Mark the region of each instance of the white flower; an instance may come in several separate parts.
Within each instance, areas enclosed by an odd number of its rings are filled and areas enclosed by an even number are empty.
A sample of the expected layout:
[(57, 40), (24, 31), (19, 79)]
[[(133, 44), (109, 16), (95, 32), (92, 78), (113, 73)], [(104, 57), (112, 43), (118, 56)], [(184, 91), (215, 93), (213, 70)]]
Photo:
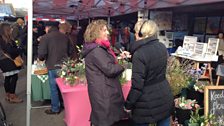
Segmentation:
[(195, 85), (194, 86), (195, 91), (199, 90), (199, 87)]
[(61, 74), (63, 75), (61, 76), (63, 76), (67, 75), (66, 74), (65, 70), (64, 72), (63, 70)]
[(186, 105), (184, 103), (180, 103), (179, 105), (180, 107), (184, 107)]

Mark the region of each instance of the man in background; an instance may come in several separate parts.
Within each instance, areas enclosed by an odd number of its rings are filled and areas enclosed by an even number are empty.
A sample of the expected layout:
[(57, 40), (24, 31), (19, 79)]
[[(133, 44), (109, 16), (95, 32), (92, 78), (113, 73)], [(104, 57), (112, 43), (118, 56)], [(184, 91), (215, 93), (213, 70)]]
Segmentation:
[(62, 101), (60, 104), (60, 97), (59, 99), (60, 93), (55, 79), (58, 77), (57, 74), (57, 70), (60, 69), (60, 65), (63, 61), (62, 60), (68, 57), (73, 53), (73, 49), (74, 49), (70, 42), (69, 38), (64, 34), (60, 32), (59, 32), (57, 23), (47, 23), (45, 28), (46, 34), (40, 39), (40, 43), (38, 51), (38, 54), (39, 60), (44, 61), (44, 59), (48, 70), (48, 73), (49, 79), (51, 98), (51, 109), (48, 109), (44, 112), (47, 114), (59, 114), (61, 110), (60, 109), (62, 106)]

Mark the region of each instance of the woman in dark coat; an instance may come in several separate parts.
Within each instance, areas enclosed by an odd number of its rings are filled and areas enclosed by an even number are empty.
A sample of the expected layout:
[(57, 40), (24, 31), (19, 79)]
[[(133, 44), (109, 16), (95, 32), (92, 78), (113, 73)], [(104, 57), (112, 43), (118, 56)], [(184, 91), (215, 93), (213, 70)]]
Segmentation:
[(170, 116), (173, 109), (173, 98), (169, 84), (166, 78), (166, 72), (167, 60), (168, 56), (166, 47), (156, 39), (157, 27), (154, 21), (147, 20), (145, 21), (140, 21), (136, 23), (135, 28), (135, 32), (136, 30), (135, 36), (137, 41), (131, 45), (132, 63), (133, 63), (132, 70), (132, 86), (127, 98), (125, 105), (125, 109), (132, 112), (132, 117), (134, 121), (136, 126), (147, 126), (152, 123), (157, 123), (157, 126), (170, 126)]
[[(20, 55), (19, 50), (16, 45), (16, 43), (12, 40), (11, 31), (10, 25), (6, 23), (2, 23), (0, 26), (0, 64), (0, 68), (3, 72), (3, 76), (5, 77), (4, 84), (6, 95), (5, 99), (11, 103), (18, 103), (22, 102), (22, 99), (15, 95), (16, 85), (18, 79), (18, 75), (20, 68), (21, 67), (17, 67), (13, 61), (16, 57)], [(9, 55), (10, 58), (8, 58)], [(6, 56), (7, 54), (8, 56)]]
[(92, 110), (91, 113), (90, 120), (93, 126), (111, 126), (116, 122), (122, 119), (124, 115), (123, 104), (124, 106), (124, 98), (122, 92), (121, 86), (119, 82), (119, 75), (123, 72), (124, 68), (117, 63), (116, 57), (114, 53), (110, 48), (110, 43), (108, 39), (108, 35), (107, 22), (103, 20), (97, 20), (89, 24), (85, 32), (84, 38), (86, 43), (85, 43), (83, 51), (83, 55), (85, 59), (86, 70), (86, 74), (88, 86), (88, 92)]

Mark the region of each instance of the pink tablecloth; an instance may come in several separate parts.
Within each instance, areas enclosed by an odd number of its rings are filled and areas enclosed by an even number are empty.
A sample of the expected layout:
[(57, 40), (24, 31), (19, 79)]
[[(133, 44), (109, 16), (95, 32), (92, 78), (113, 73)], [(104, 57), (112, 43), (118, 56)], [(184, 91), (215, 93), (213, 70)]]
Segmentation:
[[(68, 126), (90, 126), (89, 118), (90, 116), (91, 108), (88, 95), (87, 86), (88, 85), (83, 85), (79, 84), (72, 87), (64, 84), (63, 81), (63, 79), (59, 78), (56, 79), (56, 80), (63, 97), (65, 109), (65, 117), (64, 119), (67, 125)], [(131, 83), (129, 81), (128, 83), (123, 85), (122, 87), (124, 96), (126, 98), (130, 89), (130, 87)]]

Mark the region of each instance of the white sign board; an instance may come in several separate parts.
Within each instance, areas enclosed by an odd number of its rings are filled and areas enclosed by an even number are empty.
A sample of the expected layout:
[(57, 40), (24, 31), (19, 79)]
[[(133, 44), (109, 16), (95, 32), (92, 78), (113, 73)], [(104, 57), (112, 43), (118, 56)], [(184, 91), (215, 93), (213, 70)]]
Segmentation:
[(196, 42), (195, 44), (194, 53), (193, 55), (196, 57), (204, 57), (206, 52), (207, 47), (207, 43)]
[(208, 41), (208, 45), (206, 53), (206, 55), (216, 55), (218, 50), (219, 42), (220, 40), (216, 38), (209, 38)]
[(183, 49), (188, 51), (192, 53), (193, 53), (195, 48), (195, 44), (197, 41), (197, 37), (191, 36), (184, 36), (183, 47)]

